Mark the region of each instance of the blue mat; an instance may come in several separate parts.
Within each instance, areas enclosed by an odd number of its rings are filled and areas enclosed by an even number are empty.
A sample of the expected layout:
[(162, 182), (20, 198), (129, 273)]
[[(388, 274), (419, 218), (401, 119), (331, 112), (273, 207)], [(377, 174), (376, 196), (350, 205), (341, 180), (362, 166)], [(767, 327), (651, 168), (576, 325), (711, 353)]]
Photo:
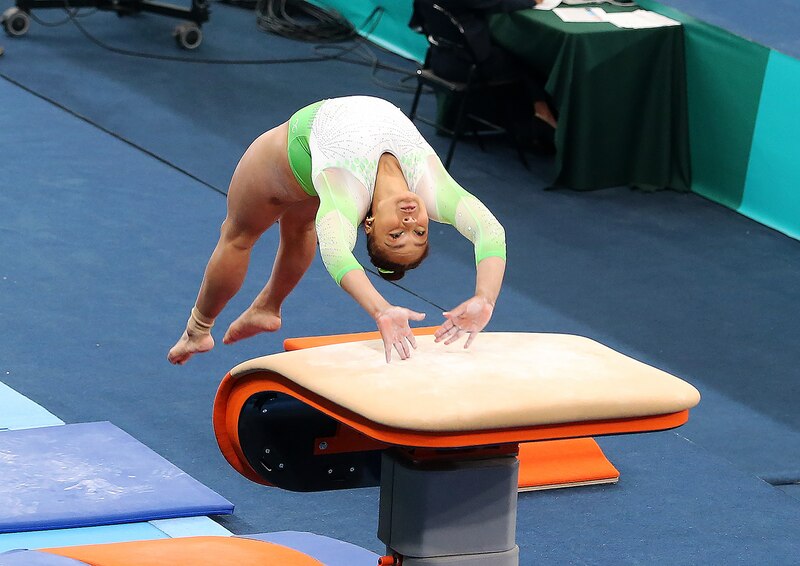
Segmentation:
[(0, 533), (0, 553), (18, 549), (34, 549), (121, 542), (192, 536), (231, 536), (230, 532), (208, 516), (154, 520), (149, 522), (142, 522), (90, 527), (9, 533)]
[(166, 538), (170, 538), (163, 530), (147, 522), (132, 523), (65, 529), (54, 529), (38, 531), (7, 533), (0, 533), (0, 553), (13, 550), (51, 548), (92, 544), (98, 544)]
[(328, 537), (306, 532), (283, 531), (273, 533), (248, 535), (240, 537), (269, 542), (292, 548), (315, 558), (327, 566), (374, 566), (380, 556), (376, 554), (358, 546)]
[(0, 458), (3, 464), (3, 480), (0, 486), (0, 532), (14, 532), (110, 524), (176, 517), (233, 513), (232, 504), (179, 469), (123, 431), (108, 422), (98, 422), (0, 432)]
[(36, 427), (62, 425), (63, 421), (36, 403), (4, 384), (0, 381), (0, 430), (29, 428)]
[(23, 550), (21, 551), (11, 551), (6, 553), (0, 554), (0, 566), (86, 566), (84, 562), (65, 557), (35, 551)]
[[(318, 560), (326, 566), (374, 566), (379, 556), (376, 554), (354, 545), (327, 537), (305, 532), (284, 531), (274, 533), (250, 535), (237, 538), (245, 538), (272, 543), (294, 549)], [(83, 566), (83, 562), (68, 558), (35, 551), (22, 550), (0, 553), (0, 566)], [(220, 557), (220, 564), (225, 564), (224, 557)]]

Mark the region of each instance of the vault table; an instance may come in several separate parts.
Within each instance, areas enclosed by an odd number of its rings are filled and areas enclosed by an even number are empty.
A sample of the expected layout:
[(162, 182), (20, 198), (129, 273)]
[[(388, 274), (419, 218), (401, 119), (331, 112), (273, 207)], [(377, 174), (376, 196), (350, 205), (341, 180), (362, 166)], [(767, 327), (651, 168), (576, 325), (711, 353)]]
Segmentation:
[(468, 350), (459, 345), (435, 344), (432, 336), (417, 336), (418, 347), (410, 359), (386, 364), (381, 340), (335, 344), (259, 357), (236, 366), (223, 378), (214, 404), (214, 426), (220, 449), (231, 465), (252, 481), (298, 491), (311, 491), (381, 484), (378, 536), (388, 547), (384, 564), (399, 563), (409, 566), (465, 565), (516, 566), (519, 562), (515, 531), (519, 443), (669, 429), (683, 424), (700, 397), (696, 389), (685, 381), (635, 360), (587, 338), (570, 335), (521, 333), (483, 333)]

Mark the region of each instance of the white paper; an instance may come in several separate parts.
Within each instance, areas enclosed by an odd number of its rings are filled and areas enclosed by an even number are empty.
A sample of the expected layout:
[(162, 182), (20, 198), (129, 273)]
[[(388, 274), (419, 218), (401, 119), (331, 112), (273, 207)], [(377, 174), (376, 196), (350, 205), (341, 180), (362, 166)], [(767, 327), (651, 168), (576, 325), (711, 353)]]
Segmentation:
[(607, 15), (605, 11), (601, 8), (591, 7), (593, 8), (556, 8), (552, 10), (563, 22), (604, 22)]
[(605, 17), (606, 21), (620, 28), (633, 29), (642, 29), (680, 25), (680, 22), (654, 12), (639, 9), (634, 11), (629, 12), (607, 13)]
[(542, 0), (542, 2), (534, 6), (534, 9), (541, 10), (551, 10), (561, 4), (562, 0)]

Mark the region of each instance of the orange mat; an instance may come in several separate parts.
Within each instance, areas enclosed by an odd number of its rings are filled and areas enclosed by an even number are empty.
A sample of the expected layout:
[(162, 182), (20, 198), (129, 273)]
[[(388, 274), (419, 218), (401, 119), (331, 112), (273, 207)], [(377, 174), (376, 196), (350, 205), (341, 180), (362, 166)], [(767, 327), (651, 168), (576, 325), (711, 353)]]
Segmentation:
[[(591, 438), (577, 438), (573, 439), (553, 440), (520, 444), (519, 461), (520, 459), (519, 486), (520, 491), (526, 491), (611, 483), (618, 482), (619, 472), (605, 456), (598, 444)], [(334, 335), (289, 338), (284, 341), (284, 350), (289, 351), (355, 341), (380, 339), (380, 333), (376, 331)], [(439, 326), (412, 328), (415, 336), (432, 335)]]
[(606, 457), (595, 440), (591, 438), (570, 439), (523, 443), (519, 444), (519, 491), (527, 491), (612, 483), (616, 483), (619, 478), (619, 472)]
[(78, 546), (41, 550), (49, 553), (75, 559), (94, 566), (217, 566), (223, 564), (293, 566), (324, 566), (322, 562), (291, 548), (267, 542), (249, 539), (218, 536), (203, 536)]

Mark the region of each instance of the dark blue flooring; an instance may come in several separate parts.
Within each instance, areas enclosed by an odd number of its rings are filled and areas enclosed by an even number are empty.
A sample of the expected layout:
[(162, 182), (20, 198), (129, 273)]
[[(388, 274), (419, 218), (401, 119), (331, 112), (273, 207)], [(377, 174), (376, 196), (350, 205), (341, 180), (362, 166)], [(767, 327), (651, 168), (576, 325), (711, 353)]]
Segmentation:
[(767, 2), (754, 2), (746, 0), (658, 0), (660, 4), (673, 7), (700, 20), (729, 31), (737, 35), (796, 58), (800, 58), (800, 11), (796, 0), (771, 0)]
[[(370, 68), (341, 62), (261, 66), (193, 64), (130, 58), (103, 51), (70, 26), (47, 28), (35, 24), (26, 38), (1, 40), (7, 51), (0, 61), (0, 143), (3, 167), (0, 182), (0, 379), (69, 422), (110, 420), (237, 505), (236, 514), (221, 521), (237, 534), (306, 529), (381, 551), (376, 535), (376, 490), (297, 495), (260, 487), (236, 475), (219, 455), (210, 426), (210, 409), (217, 383), (229, 368), (247, 358), (279, 350), (283, 337), (373, 329), (370, 321), (335, 285), (318, 262), (285, 306), (284, 331), (215, 350), (178, 369), (165, 362), (166, 352), (181, 332), (224, 213), (224, 191), (236, 161), (251, 139), (309, 101), (344, 94), (376, 94), (407, 108), (411, 95), (386, 89), (371, 80)], [(675, 432), (602, 440), (605, 450), (623, 474), (618, 486), (521, 495), (518, 534), (525, 564), (642, 564), (661, 563), (790, 564), (800, 553), (800, 495), (793, 486), (773, 487), (757, 477), (788, 484), (800, 478), (800, 395), (797, 305), (800, 301), (800, 243), (695, 195), (666, 192), (647, 194), (621, 188), (588, 193), (547, 190), (548, 160), (533, 158), (531, 172), (522, 168), (511, 149), (494, 146), (486, 153), (466, 143), (457, 152), (452, 174), (487, 203), (506, 226), (510, 253), (507, 279), (491, 329), (566, 332), (584, 334), (689, 380), (701, 390), (704, 398), (687, 425)], [(200, 52), (187, 54), (174, 48), (169, 34), (174, 22), (154, 16), (121, 18), (102, 12), (80, 20), (100, 39), (128, 49), (195, 58), (271, 58), (313, 55), (311, 46), (269, 36), (256, 29), (252, 13), (216, 4)], [(427, 313), (431, 324), (439, 320), (439, 310), (472, 293), (474, 265), (468, 244), (450, 228), (435, 229), (430, 259), (398, 285), (378, 284), (389, 299)], [(267, 233), (258, 248), (245, 287), (219, 320), (221, 330), (243, 310), (268, 276), (276, 235)], [(410, 64), (376, 51), (383, 61), (411, 68)], [(382, 80), (395, 83), (399, 76), (382, 72)], [(439, 150), (445, 140), (428, 136)]]

